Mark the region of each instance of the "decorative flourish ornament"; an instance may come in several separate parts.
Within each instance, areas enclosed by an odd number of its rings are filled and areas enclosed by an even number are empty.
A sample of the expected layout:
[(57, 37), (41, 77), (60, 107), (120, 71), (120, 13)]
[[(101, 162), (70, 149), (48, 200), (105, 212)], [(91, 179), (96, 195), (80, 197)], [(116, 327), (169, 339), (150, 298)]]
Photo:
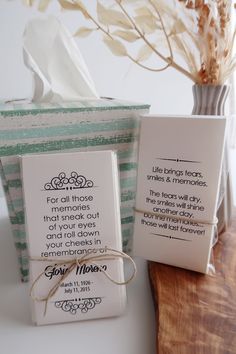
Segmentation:
[(87, 188), (92, 188), (94, 185), (93, 181), (92, 181), (88, 179), (84, 176), (83, 175), (79, 175), (77, 172), (73, 171), (68, 178), (64, 172), (59, 173), (58, 177), (53, 177), (50, 182), (49, 182), (44, 185), (44, 189), (47, 190), (66, 190), (70, 189), (70, 190), (74, 189)]
[(101, 304), (102, 300), (102, 298), (100, 297), (95, 297), (93, 298), (86, 298), (69, 300), (57, 301), (55, 302), (55, 306), (56, 308), (60, 308), (62, 311), (72, 313), (70, 314), (75, 315), (79, 309), (82, 313), (86, 313), (90, 310), (94, 309), (96, 305)]

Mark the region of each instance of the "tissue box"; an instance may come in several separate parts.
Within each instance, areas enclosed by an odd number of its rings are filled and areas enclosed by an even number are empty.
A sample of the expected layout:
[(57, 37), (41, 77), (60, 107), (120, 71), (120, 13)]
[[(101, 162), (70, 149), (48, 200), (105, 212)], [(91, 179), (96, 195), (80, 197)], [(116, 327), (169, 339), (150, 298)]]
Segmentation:
[(120, 175), (121, 221), (122, 226), (123, 248), (125, 252), (130, 252), (133, 227), (133, 209), (135, 196), (137, 164), (137, 149), (139, 129), (139, 115), (148, 112), (149, 105), (137, 104), (110, 99), (101, 99), (99, 100), (90, 100), (60, 104), (6, 104), (0, 105), (0, 172), (7, 202), (14, 240), (18, 255), (21, 277), (23, 281), (28, 281), (28, 256), (24, 220), (24, 204), (22, 194), (22, 185), (18, 155), (33, 153), (43, 153), (55, 151), (81, 151), (104, 150), (117, 150)]

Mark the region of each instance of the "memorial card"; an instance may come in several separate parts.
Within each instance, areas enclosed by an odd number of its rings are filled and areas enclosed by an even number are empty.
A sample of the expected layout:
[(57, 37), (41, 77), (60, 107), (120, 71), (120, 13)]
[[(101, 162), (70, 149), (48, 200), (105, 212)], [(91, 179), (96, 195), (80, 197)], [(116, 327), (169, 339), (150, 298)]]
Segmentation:
[(82, 152), (29, 155), (22, 156), (21, 161), (30, 262), (30, 280), (33, 320), (37, 324), (44, 324), (75, 321), (119, 315), (123, 312), (126, 302), (126, 290), (125, 285), (120, 285), (124, 280), (120, 217), (118, 177), (116, 153), (110, 151), (100, 152)]
[(224, 142), (226, 119), (222, 117), (204, 116), (176, 117), (143, 116), (141, 120), (141, 130), (139, 156), (134, 238), (134, 254), (147, 259), (204, 273), (207, 273), (213, 238), (217, 223), (216, 212)]

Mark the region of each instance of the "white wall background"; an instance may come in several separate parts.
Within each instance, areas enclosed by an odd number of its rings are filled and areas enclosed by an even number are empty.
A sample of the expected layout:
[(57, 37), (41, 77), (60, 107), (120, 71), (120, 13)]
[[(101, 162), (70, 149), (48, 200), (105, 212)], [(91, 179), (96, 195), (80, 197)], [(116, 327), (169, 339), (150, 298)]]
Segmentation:
[[(182, 114), (187, 114), (191, 113), (192, 105), (192, 96), (191, 89), (192, 83), (182, 75), (172, 69), (159, 73), (155, 73), (144, 70), (130, 63), (129, 59), (117, 57), (113, 56), (103, 43), (100, 35), (96, 33), (84, 39), (75, 39), (86, 61), (97, 88), (100, 95), (138, 101), (152, 104), (152, 112), (159, 113)], [(50, 6), (46, 14), (40, 14), (36, 9), (28, 8), (23, 5), (21, 0), (0, 0), (0, 46), (1, 50), (0, 61), (0, 100), (30, 97), (32, 90), (31, 75), (24, 66), (22, 55), (22, 39), (24, 28), (28, 20), (36, 16), (46, 16), (49, 14), (54, 14), (59, 17), (72, 34), (84, 21), (81, 15), (77, 12), (60, 11), (59, 7), (56, 0)], [(94, 1), (85, 1), (89, 9)]]

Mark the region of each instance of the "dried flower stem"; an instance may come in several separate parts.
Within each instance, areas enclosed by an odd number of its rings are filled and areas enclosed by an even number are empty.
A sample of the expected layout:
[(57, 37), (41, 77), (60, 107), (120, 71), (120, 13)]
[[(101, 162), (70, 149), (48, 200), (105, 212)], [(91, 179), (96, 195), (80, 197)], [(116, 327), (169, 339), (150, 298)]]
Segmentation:
[[(172, 59), (169, 63), (166, 59), (165, 61), (167, 61), (167, 65), (162, 68), (158, 69), (152, 68), (145, 65), (141, 63), (136, 59), (129, 54), (127, 52), (127, 57), (133, 62), (144, 69), (155, 72), (158, 72), (166, 70), (171, 64), (172, 66)], [(153, 51), (154, 52), (163, 58), (163, 61), (165, 58), (160, 54), (159, 54), (150, 42), (146, 40), (145, 36), (139, 30), (134, 23), (131, 18), (125, 10), (124, 8), (123, 10), (127, 17), (130, 21), (134, 28), (138, 33), (140, 36)], [(113, 40), (115, 38), (97, 22), (92, 15), (88, 13), (88, 15), (91, 21), (96, 25), (97, 29), (104, 33), (107, 36), (111, 39)], [(123, 9), (123, 6), (118, 2), (120, 1), (116, 1), (118, 5), (120, 5)]]
[[(170, 57), (168, 57), (168, 58), (164, 56), (158, 51), (156, 49), (148, 40), (144, 34), (138, 28), (133, 20), (123, 6), (122, 7), (121, 1), (117, 0), (115, 0), (116, 2), (130, 21), (136, 31), (142, 39), (153, 51), (159, 57), (168, 64), (162, 69), (162, 71), (166, 69), (170, 66), (171, 66), (182, 73), (183, 74), (193, 81), (194, 81), (194, 77), (188, 71), (184, 69), (176, 63), (173, 59), (173, 55), (170, 42), (169, 41), (165, 28), (163, 21), (159, 12), (158, 12), (159, 18), (161, 22), (162, 27), (167, 39), (168, 45), (170, 49)], [(154, 7), (154, 5), (151, 0), (148, 1), (151, 3)], [(155, 10), (158, 11), (157, 9), (155, 6)]]
[(171, 56), (170, 57), (171, 61), (170, 66), (171, 66), (186, 76), (193, 81), (194, 81), (194, 78), (192, 74), (186, 70), (184, 69), (175, 62), (173, 58), (173, 52), (172, 47), (170, 42), (164, 25), (163, 20), (156, 6), (152, 1), (153, 0), (149, 0), (150, 3), (153, 7), (157, 13), (161, 23), (163, 31), (165, 35), (167, 41), (168, 47), (170, 51)]
[(148, 0), (152, 7), (154, 8), (155, 12), (156, 12), (161, 24), (163, 32), (165, 36), (165, 37), (168, 47), (170, 53), (170, 57), (169, 57), (173, 63), (173, 52), (170, 42), (169, 38), (166, 31), (165, 26), (163, 22), (163, 20), (159, 11), (156, 6), (152, 1), (153, 0)]
[[(147, 70), (157, 72), (172, 67), (193, 81), (199, 84), (210, 84), (214, 85), (221, 84), (228, 78), (236, 67), (236, 57), (233, 52), (234, 43), (236, 39), (236, 28), (232, 33), (231, 29), (232, 15), (230, 11), (235, 0), (174, 0), (170, 3), (165, 0), (145, 0), (141, 1), (121, 0), (113, 0), (113, 4), (107, 4), (105, 0), (97, 0), (97, 14), (96, 18), (88, 12), (82, 0), (56, 0), (61, 4), (62, 8), (79, 11), (97, 27), (95, 29), (83, 27), (75, 34), (85, 36), (97, 29), (105, 35), (104, 40), (106, 44), (115, 55), (128, 57), (134, 63)], [(147, 60), (152, 53), (166, 64), (161, 68), (154, 68), (144, 64), (143, 61)], [(133, 42), (138, 41), (144, 45), (140, 48), (136, 59), (127, 49), (127, 42)], [(51, 0), (22, 0), (31, 7), (35, 2), (39, 2), (39, 9), (45, 10)], [(176, 49), (185, 61), (184, 65), (178, 63), (178, 58), (173, 57)], [(169, 53), (166, 55), (161, 52), (158, 45), (163, 43), (165, 39), (165, 46)], [(130, 11), (128, 5), (134, 9), (134, 13)]]
[(170, 66), (172, 61), (172, 58), (167, 58), (165, 57), (158, 51), (156, 49), (147, 39), (143, 33), (142, 33), (133, 20), (121, 3), (121, 1), (117, 0), (115, 0), (115, 1), (121, 9), (128, 19), (132, 25), (135, 30), (143, 41), (151, 48), (154, 53), (158, 55), (158, 57), (159, 57), (166, 62), (167, 62), (167, 64), (163, 70)]

